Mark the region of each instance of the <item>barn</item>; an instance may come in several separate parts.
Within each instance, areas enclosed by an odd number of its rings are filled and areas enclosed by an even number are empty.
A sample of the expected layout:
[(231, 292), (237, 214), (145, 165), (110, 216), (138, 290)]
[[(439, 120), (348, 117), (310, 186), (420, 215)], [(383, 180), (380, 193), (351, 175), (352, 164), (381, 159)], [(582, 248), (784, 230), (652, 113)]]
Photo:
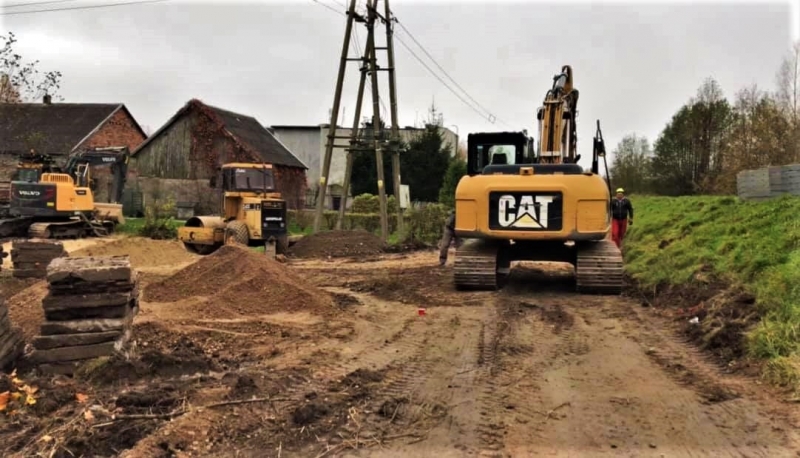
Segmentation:
[(128, 183), (145, 207), (153, 203), (170, 201), (176, 205), (176, 213), (180, 216), (187, 217), (193, 214), (212, 214), (220, 211), (221, 189), (210, 187), (210, 177), (217, 175), (217, 168), (226, 162), (264, 162), (273, 164), (276, 186), (290, 209), (302, 208), (305, 200), (307, 166), (253, 117), (236, 113), (208, 105), (196, 99), (192, 99), (132, 153)]

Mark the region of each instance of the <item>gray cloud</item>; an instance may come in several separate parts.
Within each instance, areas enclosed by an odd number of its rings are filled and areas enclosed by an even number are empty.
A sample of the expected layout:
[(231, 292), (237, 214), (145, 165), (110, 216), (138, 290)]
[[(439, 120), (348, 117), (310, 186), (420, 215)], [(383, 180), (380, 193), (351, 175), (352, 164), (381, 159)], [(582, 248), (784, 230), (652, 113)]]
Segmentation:
[[(791, 41), (788, 4), (716, 5), (560, 5), (540, 3), (410, 3), (395, 1), (392, 7), (398, 17), (459, 84), (512, 128), (535, 132), (535, 112), (560, 65), (572, 64), (580, 97), (579, 149), (587, 166), (595, 120), (600, 119), (610, 149), (624, 135), (635, 131), (653, 141), (673, 113), (693, 94), (706, 76), (715, 76), (729, 98), (741, 87), (754, 83), (773, 90), (774, 75)], [(142, 125), (156, 129), (192, 96), (224, 108), (256, 116), (263, 124), (315, 124), (325, 122), (332, 102), (345, 18), (309, 0), (280, 3), (240, 3), (192, 4), (173, 2), (0, 17), (2, 30), (12, 30), (19, 40), (18, 51), (28, 59), (40, 59), (42, 70), (57, 69), (64, 73), (63, 95), (68, 102), (125, 102)], [(400, 125), (412, 125), (435, 98), (448, 126), (456, 124), (463, 139), (468, 132), (507, 129), (481, 119), (440, 84), (400, 44), (396, 43)], [(358, 77), (353, 63), (346, 82), (344, 124), (351, 124)], [(399, 27), (397, 35), (424, 60), (424, 54)], [(382, 83), (382, 96), (388, 107), (388, 91)], [(367, 31), (359, 30), (362, 48)], [(320, 0), (342, 11), (332, 0)], [(371, 105), (366, 105), (363, 114), (371, 114)]]

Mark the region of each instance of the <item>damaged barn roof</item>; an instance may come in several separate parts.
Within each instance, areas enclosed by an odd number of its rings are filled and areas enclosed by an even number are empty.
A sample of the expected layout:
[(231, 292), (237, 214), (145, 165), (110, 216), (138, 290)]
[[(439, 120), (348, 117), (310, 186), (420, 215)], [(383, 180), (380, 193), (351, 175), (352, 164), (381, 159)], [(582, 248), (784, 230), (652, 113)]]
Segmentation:
[[(124, 104), (68, 103), (0, 103), (0, 153), (11, 154), (25, 153), (34, 147), (39, 153), (53, 155), (67, 155), (77, 148), (115, 114), (120, 110), (125, 110), (128, 116), (133, 119)], [(146, 137), (140, 126), (134, 122), (135, 127)]]
[(234, 137), (247, 148), (256, 153), (265, 162), (279, 165), (309, 169), (306, 165), (298, 158), (267, 129), (258, 122), (254, 117), (240, 114), (206, 104), (196, 99), (192, 99), (186, 104), (156, 132), (144, 142), (133, 152), (134, 156), (148, 145), (152, 140), (160, 135), (191, 109), (205, 107), (213, 112), (230, 135)]

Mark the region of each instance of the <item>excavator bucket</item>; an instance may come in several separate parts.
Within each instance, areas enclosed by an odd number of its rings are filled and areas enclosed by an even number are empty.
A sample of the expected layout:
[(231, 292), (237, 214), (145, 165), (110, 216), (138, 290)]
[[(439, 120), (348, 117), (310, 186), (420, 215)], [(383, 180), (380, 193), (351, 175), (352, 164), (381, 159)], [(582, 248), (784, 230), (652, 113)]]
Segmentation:
[(95, 208), (97, 212), (97, 218), (101, 220), (112, 221), (118, 224), (124, 224), (125, 220), (123, 214), (121, 204), (103, 203), (95, 202)]

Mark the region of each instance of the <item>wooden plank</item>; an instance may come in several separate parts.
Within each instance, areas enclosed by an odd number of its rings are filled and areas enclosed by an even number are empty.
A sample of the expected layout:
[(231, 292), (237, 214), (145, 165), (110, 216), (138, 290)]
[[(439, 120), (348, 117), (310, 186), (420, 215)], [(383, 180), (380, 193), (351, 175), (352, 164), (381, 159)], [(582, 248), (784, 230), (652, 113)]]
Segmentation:
[(29, 360), (34, 363), (47, 363), (67, 361), (72, 361), (96, 358), (113, 354), (116, 350), (120, 350), (124, 342), (120, 341), (113, 341), (99, 344), (76, 346), (49, 349), (45, 350), (35, 350), (29, 355)]
[(15, 268), (12, 272), (12, 276), (16, 278), (46, 278), (46, 271), (44, 268), (38, 269), (17, 269)]
[(82, 308), (63, 310), (53, 310), (51, 311), (45, 310), (45, 316), (48, 321), (70, 321), (80, 319), (93, 319), (97, 318), (108, 319), (116, 319), (125, 318), (131, 313), (131, 309), (127, 304), (119, 306), (99, 308)]
[(49, 293), (42, 301), (42, 306), (45, 312), (75, 309), (86, 309), (106, 307), (114, 307), (128, 304), (137, 292), (134, 291), (130, 292), (99, 293), (78, 295), (61, 295), (55, 296)]
[(96, 283), (130, 281), (132, 272), (129, 255), (121, 256), (89, 257), (67, 257), (54, 259), (48, 267), (47, 281), (52, 284), (82, 282)]
[(0, 370), (6, 369), (9, 365), (15, 361), (21, 356), (24, 349), (24, 341), (21, 332), (17, 329), (15, 329), (10, 332), (6, 333), (0, 337)]
[(36, 336), (32, 343), (35, 349), (42, 350), (57, 348), (88, 345), (112, 342), (126, 335), (129, 337), (130, 333), (130, 329), (125, 330), (76, 334), (63, 334), (47, 336)]
[(92, 333), (116, 331), (121, 331), (131, 326), (136, 310), (132, 310), (130, 314), (123, 318), (111, 319), (81, 319), (62, 321), (45, 321), (40, 327), (40, 333), (45, 336), (54, 335), (80, 333)]

